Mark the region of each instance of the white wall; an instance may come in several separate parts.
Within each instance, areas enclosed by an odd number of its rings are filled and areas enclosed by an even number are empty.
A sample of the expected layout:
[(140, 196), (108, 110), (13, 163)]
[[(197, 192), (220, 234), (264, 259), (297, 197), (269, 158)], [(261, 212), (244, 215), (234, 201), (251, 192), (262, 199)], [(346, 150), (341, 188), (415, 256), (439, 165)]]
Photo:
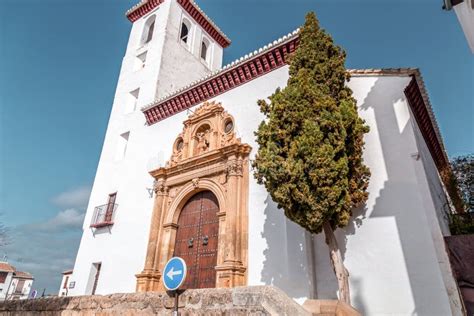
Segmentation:
[(7, 291), (9, 291), (9, 286), (11, 287), (10, 285), (12, 280), (13, 274), (12, 272), (9, 272), (6, 278), (4, 283), (0, 283), (0, 300), (5, 298)]
[(463, 2), (455, 6), (454, 5), (454, 10), (464, 33), (469, 46), (472, 53), (474, 53), (474, 7), (473, 0), (464, 0)]
[[(451, 313), (447, 290), (452, 284), (441, 276), (446, 272), (446, 261), (442, 251), (437, 251), (445, 228), (439, 229), (442, 199), (435, 200), (436, 192), (441, 193), (425, 150), (417, 137), (416, 124), (409, 110), (403, 91), (411, 77), (353, 77), (349, 84), (358, 102), (360, 113), (372, 129), (366, 137), (365, 159), (372, 172), (369, 190), (370, 194), (366, 207), (355, 212), (354, 219), (346, 229), (338, 230), (337, 235), (350, 276), (350, 285), (354, 305), (365, 315), (395, 314), (446, 315)], [(94, 275), (93, 263), (102, 262), (96, 294), (134, 292), (136, 281), (135, 274), (140, 273), (144, 265), (153, 200), (148, 191), (153, 185), (148, 171), (163, 165), (169, 159), (173, 142), (182, 129), (187, 113), (182, 112), (151, 126), (146, 126), (144, 116), (140, 111), (124, 114), (128, 93), (140, 87), (137, 109), (150, 102), (157, 96), (179, 87), (209, 71), (200, 61), (196, 51), (187, 51), (177, 38), (181, 16), (185, 14), (175, 0), (166, 1), (156, 10), (133, 24), (128, 47), (123, 62), (114, 103), (84, 224), (84, 231), (71, 280), (76, 282), (75, 288), (70, 290), (70, 296), (89, 293)], [(313, 247), (310, 237), (298, 226), (287, 220), (282, 211), (278, 209), (263, 187), (250, 176), (249, 199), (249, 238), (248, 285), (271, 284), (281, 288), (290, 296), (302, 303), (307, 297), (335, 298), (337, 287), (329, 261), (327, 248), (321, 236), (316, 236)], [(254, 132), (263, 118), (256, 104), (257, 99), (268, 97), (278, 86), (285, 87), (288, 76), (288, 67), (283, 67), (214, 98), (234, 117), (238, 136), (253, 147), (252, 160), (257, 148)], [(94, 207), (106, 203), (108, 194), (116, 191), (118, 205), (113, 226), (92, 232), (89, 227)], [(145, 21), (151, 14), (156, 14), (155, 34), (152, 41), (142, 48), (137, 48)], [(115, 156), (121, 133), (130, 132), (124, 158), (118, 161)], [(135, 72), (136, 56), (147, 49), (146, 67)], [(423, 160), (416, 160), (412, 154), (422, 153)], [(220, 50), (215, 57), (218, 61), (222, 58)], [(311, 264), (314, 258), (316, 267)]]
[(58, 296), (67, 296), (68, 294), (68, 288), (71, 276), (71, 274), (63, 274), (58, 294)]
[[(73, 275), (70, 280), (75, 282), (75, 287), (69, 291), (71, 295), (89, 293), (92, 289), (90, 280), (94, 275), (92, 263), (102, 263), (96, 294), (135, 291), (135, 275), (142, 270), (148, 238), (149, 225), (153, 201), (147, 189), (152, 187), (152, 180), (148, 173), (149, 165), (167, 159), (163, 153), (165, 145), (164, 135), (171, 131), (166, 128), (156, 133), (152, 128), (145, 126), (145, 119), (140, 109), (157, 98), (207, 74), (212, 71), (181, 44), (178, 37), (179, 26), (184, 12), (176, 0), (169, 0), (133, 24), (126, 53), (124, 57), (102, 151), (83, 226), (83, 234), (77, 256)], [(107, 203), (108, 194), (117, 192), (116, 202), (118, 206), (114, 218), (115, 225), (92, 231), (89, 227), (95, 207)], [(141, 45), (143, 30), (147, 20), (156, 15), (153, 38), (149, 43)], [(129, 101), (131, 92), (140, 89), (135, 112), (130, 112)], [(137, 56), (147, 51), (145, 67), (137, 70)], [(215, 67), (221, 67), (222, 54), (216, 47), (214, 58)], [(123, 152), (126, 146), (125, 156), (121, 158), (117, 151)], [(125, 145), (123, 135), (128, 132), (128, 140)], [(199, 32), (199, 24), (194, 27), (195, 32)], [(176, 132), (180, 126), (175, 127)]]
[[(8, 295), (9, 299), (14, 298), (23, 299), (27, 299), (31, 290), (33, 282), (33, 280), (31, 279), (26, 279), (22, 287), (17, 289), (17, 285), (20, 280), (19, 278), (13, 277), (13, 279), (10, 287), (8, 291)], [(18, 292), (21, 292), (21, 295), (14, 293), (18, 291)]]

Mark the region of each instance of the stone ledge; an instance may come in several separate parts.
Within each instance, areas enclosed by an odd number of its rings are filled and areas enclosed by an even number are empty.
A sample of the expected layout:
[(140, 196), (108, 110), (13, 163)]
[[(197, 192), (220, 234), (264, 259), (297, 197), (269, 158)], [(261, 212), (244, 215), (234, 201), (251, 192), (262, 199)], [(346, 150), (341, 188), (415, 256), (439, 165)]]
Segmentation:
[[(132, 316), (137, 315), (170, 315), (174, 303), (173, 298), (164, 293), (158, 292), (147, 292), (145, 293), (138, 293), (86, 296), (49, 298), (30, 300), (17, 300), (0, 303), (0, 314), (11, 316), (23, 315), (28, 316), (58, 315), (62, 316), (95, 315), (107, 316), (118, 315)], [(306, 316), (312, 315), (290, 298), (280, 289), (270, 286), (253, 286), (251, 287), (238, 287), (226, 289), (205, 289), (187, 290), (180, 296), (179, 303), (181, 315), (246, 315), (273, 315)]]

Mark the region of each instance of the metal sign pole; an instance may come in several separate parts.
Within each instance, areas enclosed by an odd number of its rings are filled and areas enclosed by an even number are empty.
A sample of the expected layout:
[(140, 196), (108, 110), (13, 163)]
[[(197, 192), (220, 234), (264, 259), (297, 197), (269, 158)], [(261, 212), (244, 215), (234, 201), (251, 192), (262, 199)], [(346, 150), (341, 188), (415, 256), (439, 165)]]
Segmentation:
[(178, 301), (179, 303), (179, 292), (177, 291), (175, 291), (175, 302), (173, 316), (179, 316), (178, 311), (179, 305)]

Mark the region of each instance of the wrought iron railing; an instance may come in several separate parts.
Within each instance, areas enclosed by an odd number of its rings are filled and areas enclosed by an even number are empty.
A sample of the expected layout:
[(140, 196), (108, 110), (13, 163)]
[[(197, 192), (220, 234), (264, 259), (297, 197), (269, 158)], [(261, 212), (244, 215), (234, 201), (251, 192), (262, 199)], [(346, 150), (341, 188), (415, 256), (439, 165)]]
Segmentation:
[(113, 225), (114, 221), (114, 216), (118, 205), (114, 203), (110, 203), (106, 204), (95, 207), (94, 212), (90, 226), (91, 227), (98, 228)]

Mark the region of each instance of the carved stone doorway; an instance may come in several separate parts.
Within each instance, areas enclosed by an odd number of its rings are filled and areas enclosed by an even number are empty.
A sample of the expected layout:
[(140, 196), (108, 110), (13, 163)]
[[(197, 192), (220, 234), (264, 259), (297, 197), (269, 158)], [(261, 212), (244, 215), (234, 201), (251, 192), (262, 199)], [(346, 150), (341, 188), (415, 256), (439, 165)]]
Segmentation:
[[(193, 270), (194, 277), (190, 277), (188, 288), (217, 287), (230, 287), (246, 285), (247, 276), (248, 232), (248, 217), (249, 155), (252, 148), (247, 144), (243, 144), (236, 135), (234, 118), (218, 103), (205, 103), (194, 111), (184, 123), (183, 131), (177, 137), (173, 145), (171, 157), (167, 165), (150, 172), (155, 181), (154, 189), (155, 197), (148, 244), (144, 268), (137, 276), (137, 291), (163, 291), (162, 271), (166, 263), (173, 255), (188, 256), (188, 264)], [(186, 226), (198, 224), (197, 217), (205, 221), (197, 226), (198, 232)], [(198, 203), (203, 203), (198, 213)], [(199, 258), (197, 262), (193, 261), (197, 254)]]
[(179, 217), (174, 252), (173, 256), (177, 256), (183, 258), (187, 266), (187, 276), (183, 288), (187, 289), (204, 288), (212, 288), (216, 286), (216, 271), (219, 223), (219, 219), (217, 215), (219, 211), (218, 201), (215, 195), (209, 191), (200, 191), (188, 200), (183, 208)]

